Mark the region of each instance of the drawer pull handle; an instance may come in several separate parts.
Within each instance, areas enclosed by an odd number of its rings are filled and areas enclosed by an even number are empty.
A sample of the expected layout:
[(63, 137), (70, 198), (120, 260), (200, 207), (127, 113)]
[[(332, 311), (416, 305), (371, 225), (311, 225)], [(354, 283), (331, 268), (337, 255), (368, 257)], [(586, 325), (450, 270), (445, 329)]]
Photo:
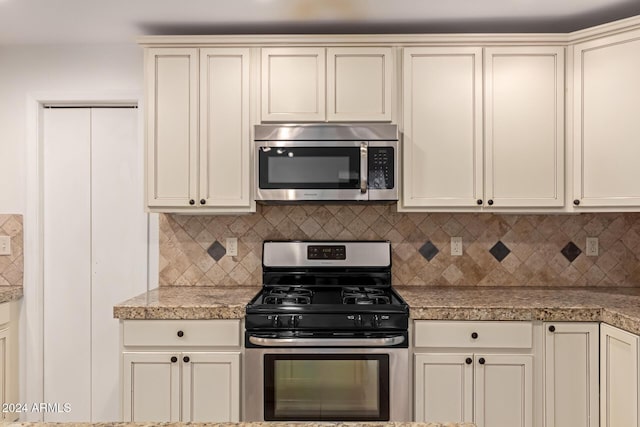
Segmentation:
[(466, 358), (465, 363), (469, 365), (470, 364), (472, 363), (472, 359), (470, 358)]
[(478, 334), (477, 332), (473, 332), (471, 335), (472, 340), (473, 339), (477, 339), (478, 338)]
[(554, 325), (550, 325), (552, 326), (549, 326), (548, 330), (551, 332), (555, 332), (556, 329)]
[(478, 360), (479, 364), (484, 365), (485, 363), (485, 359), (483, 358), (481, 358)]
[(187, 363), (191, 360), (190, 359), (188, 356), (185, 356), (183, 359), (184, 362)]
[(179, 337), (183, 337), (184, 336), (184, 332), (181, 330), (180, 329), (177, 333), (178, 338)]
[(176, 356), (172, 356), (171, 359), (170, 359), (172, 363), (176, 363), (178, 359), (177, 358)]

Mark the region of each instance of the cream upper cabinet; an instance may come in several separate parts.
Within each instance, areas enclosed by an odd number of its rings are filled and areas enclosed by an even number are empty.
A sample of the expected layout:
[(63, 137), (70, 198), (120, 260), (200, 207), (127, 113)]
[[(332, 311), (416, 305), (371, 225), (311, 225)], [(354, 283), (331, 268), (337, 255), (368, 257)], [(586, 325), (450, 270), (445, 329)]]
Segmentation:
[(388, 47), (285, 47), (281, 48), (262, 48), (262, 55), (261, 98), (262, 121), (297, 122), (332, 121), (391, 121), (392, 91), (394, 79), (392, 48)]
[(494, 47), (485, 49), (485, 186), (486, 204), (497, 208), (504, 207), (516, 208), (529, 207), (562, 207), (564, 203), (564, 88), (565, 70), (564, 47)]
[(251, 195), (250, 110), (250, 48), (149, 48), (146, 52), (147, 116), (147, 204), (152, 212), (194, 212), (205, 213), (254, 211), (255, 205)]
[(327, 48), (327, 121), (391, 121), (392, 89), (394, 81), (392, 54), (391, 48), (385, 47), (359, 48)]
[(574, 155), (573, 202), (576, 207), (640, 207), (640, 169), (637, 164), (640, 157), (640, 104), (638, 95), (640, 91), (640, 31), (637, 30), (577, 44), (574, 48), (574, 106), (573, 151)]
[(639, 352), (640, 340), (638, 336), (603, 323), (600, 330), (600, 390), (601, 414), (600, 427), (638, 427), (640, 419), (640, 408), (638, 400), (639, 396), (640, 382), (639, 370), (640, 366)]
[(308, 121), (324, 121), (326, 117), (325, 110), (325, 71), (326, 65), (325, 48), (307, 47), (303, 48), (262, 48), (262, 121), (280, 121), (285, 122)]
[(407, 208), (434, 207), (472, 207), (482, 203), (483, 182), (482, 105), (482, 48), (474, 47), (447, 48), (443, 47), (416, 47), (403, 49), (403, 104), (404, 118), (402, 206)]
[(544, 356), (545, 386), (545, 427), (599, 427), (599, 324), (595, 322), (588, 323), (576, 322), (554, 322), (544, 324), (545, 336)]

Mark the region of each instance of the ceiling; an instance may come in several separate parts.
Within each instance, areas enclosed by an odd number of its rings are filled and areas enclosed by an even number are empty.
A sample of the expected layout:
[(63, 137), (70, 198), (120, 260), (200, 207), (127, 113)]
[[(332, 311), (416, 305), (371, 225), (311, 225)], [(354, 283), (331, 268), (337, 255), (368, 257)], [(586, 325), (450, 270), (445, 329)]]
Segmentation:
[(0, 0), (0, 44), (85, 43), (110, 43), (131, 42), (138, 36), (147, 35), (192, 34), (219, 34), (384, 33), (568, 32), (640, 14), (640, 0)]

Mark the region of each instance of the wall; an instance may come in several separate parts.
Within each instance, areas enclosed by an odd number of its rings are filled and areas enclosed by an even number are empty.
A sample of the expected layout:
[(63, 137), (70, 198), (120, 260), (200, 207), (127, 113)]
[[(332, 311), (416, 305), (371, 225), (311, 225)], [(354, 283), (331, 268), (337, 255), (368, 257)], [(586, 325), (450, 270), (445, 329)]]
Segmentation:
[(11, 241), (11, 255), (7, 256), (0, 256), (0, 286), (23, 286), (23, 222), (22, 215), (0, 215), (0, 236), (9, 236)]
[[(525, 215), (397, 213), (395, 206), (327, 205), (259, 206), (256, 214), (241, 216), (204, 216), (160, 215), (160, 286), (259, 286), (261, 282), (261, 244), (266, 239), (387, 239), (392, 242), (393, 260), (393, 281), (394, 285), (518, 286), (640, 286), (640, 214)], [(586, 236), (599, 237), (600, 251), (597, 257), (584, 256)], [(463, 237), (464, 256), (450, 256), (450, 239), (453, 235)], [(225, 256), (225, 237), (238, 237), (238, 257)]]
[(26, 132), (26, 110), (27, 96), (38, 93), (89, 94), (101, 92), (142, 91), (142, 49), (133, 43), (125, 45), (72, 45), (0, 46), (0, 184), (0, 213), (24, 213), (26, 196), (25, 144)]

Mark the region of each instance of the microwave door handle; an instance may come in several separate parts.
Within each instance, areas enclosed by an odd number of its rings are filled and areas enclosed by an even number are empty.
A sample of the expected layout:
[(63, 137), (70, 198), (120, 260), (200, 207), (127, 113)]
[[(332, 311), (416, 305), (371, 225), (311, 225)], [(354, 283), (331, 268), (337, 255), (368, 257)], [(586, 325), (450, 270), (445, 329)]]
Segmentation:
[(362, 142), (360, 145), (360, 190), (363, 194), (367, 192), (368, 170), (368, 147), (366, 142)]

